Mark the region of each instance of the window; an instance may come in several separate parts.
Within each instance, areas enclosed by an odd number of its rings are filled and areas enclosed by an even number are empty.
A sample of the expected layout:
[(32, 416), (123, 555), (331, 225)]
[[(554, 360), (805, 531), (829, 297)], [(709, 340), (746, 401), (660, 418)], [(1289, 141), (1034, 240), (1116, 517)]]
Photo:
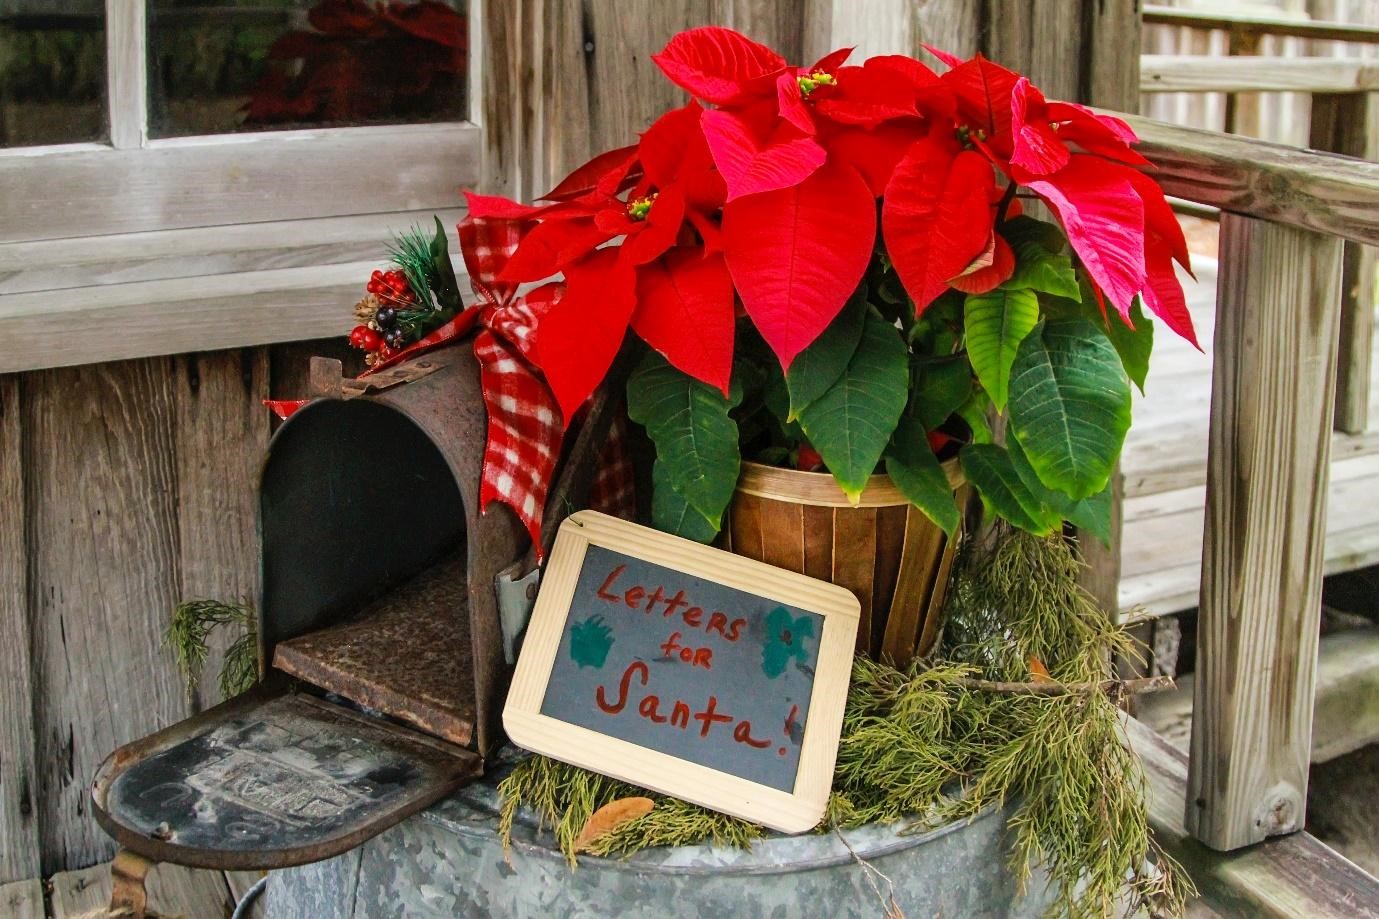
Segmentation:
[(0, 0), (0, 148), (101, 140), (106, 137), (105, 76), (105, 16), (101, 0), (47, 0), (33, 3), (22, 0)]
[[(65, 364), (337, 335), (348, 318), (342, 304), (382, 254), (389, 236), (437, 213), (451, 226), (460, 214), (459, 188), (479, 181), (479, 129), (467, 117), (472, 108), (470, 41), (477, 42), (476, 0), (0, 0), (0, 373)], [(130, 321), (156, 331), (139, 337), (127, 333)]]

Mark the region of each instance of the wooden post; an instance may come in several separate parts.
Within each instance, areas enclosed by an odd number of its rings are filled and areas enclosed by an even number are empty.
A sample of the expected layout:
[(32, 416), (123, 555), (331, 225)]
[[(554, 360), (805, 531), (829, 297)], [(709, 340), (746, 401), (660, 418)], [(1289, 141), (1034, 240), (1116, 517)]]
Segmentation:
[[(1256, 137), (1260, 136), (1260, 95), (1256, 93), (1229, 93), (1226, 98), (1225, 121), (1225, 130), (1230, 133)], [(1229, 33), (1228, 56), (1253, 56), (1258, 54), (1260, 39), (1260, 33), (1239, 28), (1232, 28)]]
[[(1345, 246), (1341, 292), (1337, 386), (1334, 427), (1346, 433), (1363, 433), (1367, 428), (1370, 399), (1370, 379), (1375, 320), (1376, 249), (1348, 242)], [(1373, 160), (1379, 159), (1379, 93), (1313, 94), (1310, 143), (1313, 148)]]
[(1342, 240), (1223, 212), (1215, 353), (1192, 747), (1185, 822), (1192, 834), (1212, 848), (1229, 851), (1304, 826), (1320, 608)]
[(39, 794), (34, 749), (33, 673), (28, 615), (28, 552), (22, 458), (20, 377), (0, 374), (0, 509), (0, 619), (0, 848), (0, 885), (40, 876), (38, 823), (36, 817), (36, 800)]

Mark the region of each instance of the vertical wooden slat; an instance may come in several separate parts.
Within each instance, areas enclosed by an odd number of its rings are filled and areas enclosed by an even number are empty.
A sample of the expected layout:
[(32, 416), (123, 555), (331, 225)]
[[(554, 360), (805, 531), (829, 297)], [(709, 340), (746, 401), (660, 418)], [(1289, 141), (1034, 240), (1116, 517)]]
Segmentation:
[(847, 3), (836, 0), (807, 0), (804, 4), (802, 62), (811, 62), (840, 47), (854, 46), (854, 64), (874, 55), (914, 52), (913, 3), (908, 0), (856, 0)]
[(806, 65), (815, 59), (806, 60), (801, 48), (802, 31), (801, 26), (806, 4), (804, 0), (712, 0), (708, 20), (704, 24), (719, 24), (731, 27), (773, 48), (789, 61)]
[(733, 500), (733, 509), (730, 517), (731, 537), (734, 553), (760, 561), (764, 558), (762, 515), (763, 499), (756, 496), (737, 493)]
[(945, 536), (919, 509), (908, 507), (898, 575), (881, 645), (881, 653), (890, 658), (899, 666), (905, 666), (913, 656), (928, 607), (928, 588), (939, 560), (938, 547)]
[(966, 58), (980, 49), (980, 34), (983, 0), (911, 0), (910, 7), (914, 32), (910, 53), (919, 52), (922, 45), (926, 44)]
[(22, 478), (21, 382), (19, 376), (0, 376), (0, 884), (39, 877), (38, 823), (35, 814), (35, 776), (31, 643), (27, 611), (28, 550), (25, 531), (26, 509)]
[(804, 519), (805, 561), (803, 574), (823, 580), (828, 580), (832, 572), (833, 543), (832, 532), (833, 510), (829, 507), (811, 506), (803, 507)]
[(107, 94), (111, 145), (118, 149), (139, 148), (147, 141), (147, 106), (146, 3), (141, 0), (106, 0)]
[(1304, 826), (1320, 605), (1333, 403), (1341, 240), (1254, 219), (1223, 213), (1213, 382), (1193, 732), (1186, 825), (1200, 841), (1226, 851)]
[(869, 650), (872, 627), (872, 598), (876, 544), (876, 508), (840, 508), (835, 510), (833, 532), (833, 572), (831, 581), (852, 591), (858, 598), (861, 608), (857, 638), (857, 649), (864, 652)]
[(909, 513), (912, 508), (908, 505), (896, 505), (876, 508), (876, 548), (872, 594), (873, 617), (869, 648), (874, 655), (881, 649), (888, 622), (889, 611), (893, 608), (899, 570), (901, 564)]
[(1084, 5), (1086, 20), (1084, 26), (1085, 45), (1081, 97), (1078, 101), (1114, 110), (1135, 113), (1138, 109), (1142, 28), (1140, 24), (1140, 0), (1100, 0)]
[(994, 60), (1027, 76), (1051, 99), (1076, 100), (1081, 86), (1083, 0), (988, 0), (986, 19), (987, 54)]
[[(961, 546), (961, 530), (954, 538), (945, 540), (937, 569), (930, 581), (929, 601), (921, 632), (914, 651), (918, 655), (926, 655), (931, 651), (939, 636), (943, 620), (943, 614), (951, 572)], [(958, 493), (958, 505), (966, 508), (970, 499), (970, 491), (965, 485)]]
[(798, 572), (803, 570), (805, 563), (805, 546), (803, 534), (803, 505), (773, 500), (761, 500), (760, 522), (763, 546), (761, 560), (775, 566)]
[[(1376, 249), (1347, 241), (1345, 248), (1341, 293), (1341, 305), (1334, 428), (1349, 433), (1362, 433), (1367, 429), (1370, 398), (1371, 364), (1375, 326), (1375, 297)], [(1379, 94), (1313, 94), (1310, 143), (1313, 148), (1373, 160), (1379, 159)]]
[(1109, 542), (1103, 543), (1094, 534), (1081, 532), (1076, 535), (1079, 553), (1086, 566), (1078, 577), (1082, 585), (1097, 601), (1102, 610), (1115, 619), (1119, 617), (1119, 592), (1124, 491), (1124, 477), (1118, 465), (1112, 475), (1112, 504)]
[(109, 858), (114, 846), (89, 816), (89, 789), (96, 765), (114, 748), (175, 721), (187, 713), (181, 685), (161, 642), (169, 610), (176, 598), (177, 533), (175, 432), (170, 360), (160, 358), (37, 372), (25, 378), (24, 464), (30, 523), (29, 615), (34, 644), (34, 691), (41, 863), (44, 873)]
[[(177, 600), (204, 597), (226, 601), (241, 600), (256, 604), (258, 581), (257, 489), (258, 475), (269, 434), (270, 413), (261, 405), (268, 392), (268, 349), (258, 348), (178, 356), (172, 360), (172, 391), (175, 407), (178, 559)], [(236, 636), (222, 628), (212, 635), (213, 646), (195, 702), (198, 709), (220, 701), (218, 678), (225, 648)]]
[[(1232, 93), (1227, 96), (1225, 111), (1226, 132), (1254, 137), (1260, 137), (1261, 119), (1261, 95), (1257, 93)], [(1239, 29), (1233, 29), (1229, 31), (1228, 52), (1229, 56), (1254, 56), (1259, 53), (1260, 33), (1246, 31)]]

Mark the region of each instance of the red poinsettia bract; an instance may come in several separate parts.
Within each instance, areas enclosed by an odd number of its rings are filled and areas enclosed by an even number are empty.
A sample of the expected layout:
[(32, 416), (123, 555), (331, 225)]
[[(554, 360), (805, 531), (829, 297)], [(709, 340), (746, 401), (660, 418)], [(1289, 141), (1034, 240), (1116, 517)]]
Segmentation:
[(1062, 224), (1073, 249), (1099, 293), (1128, 323), (1136, 298), (1182, 337), (1196, 341), (1173, 263), (1189, 265), (1182, 233), (1158, 186), (1136, 168), (1145, 165), (1126, 122), (1079, 105), (1046, 99), (1027, 79), (978, 55), (965, 61), (930, 48), (949, 68), (941, 75), (908, 56), (884, 56), (849, 66), (845, 48), (807, 67), (792, 67), (774, 51), (727, 28), (709, 27), (678, 33), (653, 60), (692, 99), (662, 116), (631, 146), (601, 154), (577, 169), (535, 206), (470, 194), (475, 218), (523, 222), (527, 233), (503, 275), (507, 282), (537, 281), (563, 273), (568, 291), (537, 330), (537, 359), (567, 420), (601, 381), (630, 327), (675, 367), (727, 393), (737, 301), (785, 368), (830, 325), (867, 270), (880, 241), (919, 313), (950, 288), (970, 293), (991, 290), (1010, 277), (1016, 262), (1000, 221), (1019, 213), (1018, 189), (1043, 199)]

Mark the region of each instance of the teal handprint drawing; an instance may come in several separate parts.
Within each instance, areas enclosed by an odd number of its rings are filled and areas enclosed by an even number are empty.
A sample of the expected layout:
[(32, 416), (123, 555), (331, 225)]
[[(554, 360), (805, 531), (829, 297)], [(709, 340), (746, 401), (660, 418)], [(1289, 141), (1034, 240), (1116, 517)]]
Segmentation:
[(809, 660), (805, 640), (814, 637), (814, 624), (809, 616), (793, 617), (785, 607), (777, 606), (766, 617), (767, 634), (762, 653), (762, 670), (767, 677), (773, 679), (783, 674), (792, 658), (802, 664)]
[(614, 641), (611, 630), (606, 624), (602, 615), (594, 615), (575, 625), (571, 631), (570, 655), (580, 668), (589, 667), (600, 669), (604, 664)]

